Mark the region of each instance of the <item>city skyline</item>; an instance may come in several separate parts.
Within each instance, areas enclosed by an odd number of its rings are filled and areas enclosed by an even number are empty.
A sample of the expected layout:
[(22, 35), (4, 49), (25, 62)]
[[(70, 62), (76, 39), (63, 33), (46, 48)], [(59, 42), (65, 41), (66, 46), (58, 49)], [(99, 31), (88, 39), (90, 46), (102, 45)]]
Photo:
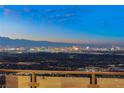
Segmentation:
[(115, 43), (115, 42), (119, 43), (123, 42), (124, 38), (124, 26), (123, 28), (124, 20), (124, 6), (92, 6), (88, 5), (76, 6), (77, 5), (69, 6), (57, 6), (51, 5), (53, 6), (39, 6), (37, 5), (33, 6), (25, 5), (27, 6), (21, 5), (23, 6), (17, 5), (18, 6), (13, 5), (9, 6), (8, 5), (6, 6), (0, 6), (0, 36), (13, 38), (16, 39), (25, 39), (38, 40), (42, 41), (43, 40), (47, 41), (62, 42), (91, 43), (95, 42), (96, 43), (106, 43), (104, 42), (111, 43)]

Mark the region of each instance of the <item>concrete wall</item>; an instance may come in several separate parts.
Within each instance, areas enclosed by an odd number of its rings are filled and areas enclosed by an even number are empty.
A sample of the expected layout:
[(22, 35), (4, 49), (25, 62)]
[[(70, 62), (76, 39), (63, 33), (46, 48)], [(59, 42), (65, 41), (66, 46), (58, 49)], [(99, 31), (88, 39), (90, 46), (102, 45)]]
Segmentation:
[(30, 80), (30, 76), (17, 76), (18, 78), (18, 87), (23, 88), (30, 88), (29, 84)]
[(60, 88), (61, 86), (61, 81), (60, 83), (61, 79), (62, 78), (56, 77), (37, 77), (37, 81), (39, 84), (38, 88)]
[[(73, 77), (45, 77), (37, 76), (37, 81), (39, 84), (40, 85), (36, 88), (87, 88), (90, 82), (90, 79), (89, 78)], [(6, 87), (9, 88), (18, 88), (16, 87), (23, 88), (30, 88), (29, 84), (30, 80), (30, 76), (20, 76), (6, 75)], [(116, 78), (97, 78), (98, 82), (97, 80), (97, 85), (98, 83), (99, 87), (104, 88), (124, 88), (124, 79)]]
[(80, 88), (87, 87), (89, 84), (89, 79), (87, 78), (79, 78), (65, 77), (67, 78), (63, 77), (43, 77), (45, 78), (41, 77), (37, 77), (37, 80), (39, 84), (39, 88)]
[(63, 78), (62, 76), (61, 81), (61, 87), (64, 88), (86, 88), (89, 84), (89, 78), (82, 78), (78, 77), (78, 78), (71, 77)]
[(4, 76), (6, 77), (6, 88), (18, 88), (18, 77), (13, 75), (8, 75)]
[(124, 79), (116, 78), (99, 78), (97, 79), (98, 81), (98, 85), (100, 85), (100, 87), (105, 88), (124, 88)]

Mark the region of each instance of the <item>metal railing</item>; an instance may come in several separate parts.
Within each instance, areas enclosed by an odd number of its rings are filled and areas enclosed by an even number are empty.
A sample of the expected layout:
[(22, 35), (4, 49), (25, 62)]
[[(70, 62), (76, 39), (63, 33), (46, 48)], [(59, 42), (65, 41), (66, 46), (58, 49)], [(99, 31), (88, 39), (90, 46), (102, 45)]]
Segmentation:
[(29, 73), (30, 75), (30, 79), (29, 86), (32, 88), (36, 88), (40, 85), (39, 84), (37, 80), (37, 74), (42, 74), (42, 75), (46, 74), (50, 74), (51, 75), (52, 74), (57, 75), (55, 74), (70, 75), (89, 75), (90, 76), (89, 79), (90, 77), (89, 81), (89, 85), (86, 87), (93, 88), (98, 88), (101, 86), (99, 85), (98, 84), (98, 80), (97, 79), (98, 77), (96, 76), (101, 75), (110, 75), (119, 76), (117, 75), (124, 77), (124, 72), (90, 72), (76, 71), (55, 71), (41, 70), (14, 70), (10, 69), (10, 70), (5, 69), (1, 69), (0, 72), (3, 73)]

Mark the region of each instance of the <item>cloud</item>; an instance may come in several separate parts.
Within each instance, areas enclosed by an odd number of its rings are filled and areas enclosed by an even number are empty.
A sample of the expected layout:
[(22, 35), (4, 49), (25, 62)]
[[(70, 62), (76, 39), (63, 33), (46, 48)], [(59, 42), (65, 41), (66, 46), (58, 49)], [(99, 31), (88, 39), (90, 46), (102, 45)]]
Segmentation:
[(0, 5), (0, 8), (4, 8), (4, 6), (2, 5)]
[(12, 10), (5, 8), (4, 9), (3, 15), (4, 13), (4, 15), (8, 15), (12, 13)]
[(25, 11), (23, 12), (30, 13), (31, 11), (31, 9), (27, 8), (22, 9)]
[(67, 18), (68, 19), (73, 17), (77, 15), (76, 14), (68, 13), (63, 14), (59, 13), (54, 15), (49, 16), (50, 19), (63, 19)]
[(65, 17), (71, 17), (76, 16), (76, 14), (65, 14)]
[(53, 12), (55, 10), (53, 9), (45, 9), (44, 12), (49, 13), (49, 12)]
[(66, 18), (62, 18), (64, 19), (60, 19), (57, 21), (62, 22), (64, 22), (69, 20)]

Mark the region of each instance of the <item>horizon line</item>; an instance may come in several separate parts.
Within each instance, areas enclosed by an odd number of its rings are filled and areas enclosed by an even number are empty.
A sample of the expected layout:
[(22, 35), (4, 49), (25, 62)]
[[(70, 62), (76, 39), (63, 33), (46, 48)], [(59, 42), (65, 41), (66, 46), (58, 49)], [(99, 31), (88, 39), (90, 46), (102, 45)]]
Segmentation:
[[(66, 43), (79, 44), (121, 44), (124, 42), (120, 41), (115, 41), (114, 39), (111, 43), (111, 41), (104, 41), (100, 40), (102, 41), (90, 40), (38, 40), (26, 38), (14, 38), (6, 36), (0, 36), (0, 37), (7, 38), (15, 40), (17, 39), (20, 40), (25, 40), (36, 41), (40, 41), (38, 42), (42, 41), (51, 42), (62, 43)], [(113, 41), (114, 41), (114, 42), (113, 43)]]

